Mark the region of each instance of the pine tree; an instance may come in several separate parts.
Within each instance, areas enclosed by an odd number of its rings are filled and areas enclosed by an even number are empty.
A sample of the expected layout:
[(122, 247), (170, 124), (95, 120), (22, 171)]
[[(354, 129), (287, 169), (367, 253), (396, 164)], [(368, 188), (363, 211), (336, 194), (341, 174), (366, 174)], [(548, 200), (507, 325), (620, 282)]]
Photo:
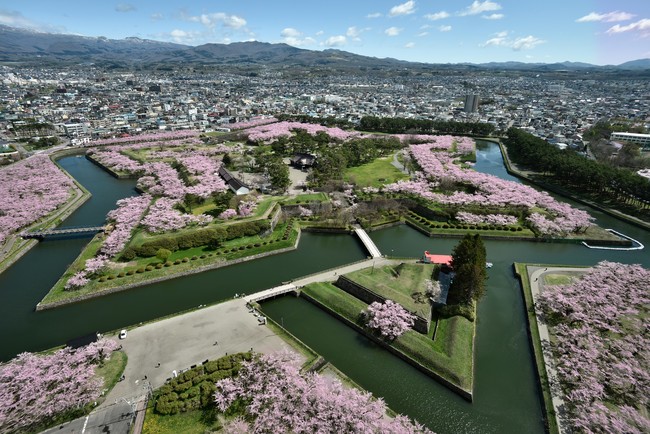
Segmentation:
[(478, 234), (473, 235), (467, 234), (457, 245), (452, 253), (452, 265), (455, 272), (455, 276), (451, 285), (448, 298), (448, 304), (469, 304), (473, 301), (477, 301), (485, 294), (485, 282), (487, 278), (486, 267), (486, 252), (484, 244), (482, 240)]

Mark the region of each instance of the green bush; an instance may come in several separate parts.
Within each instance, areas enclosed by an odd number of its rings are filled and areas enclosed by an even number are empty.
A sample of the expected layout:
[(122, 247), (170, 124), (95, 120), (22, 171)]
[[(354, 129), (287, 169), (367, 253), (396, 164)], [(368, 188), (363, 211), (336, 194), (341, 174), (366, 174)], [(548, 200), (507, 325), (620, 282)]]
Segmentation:
[(135, 251), (132, 247), (127, 247), (122, 253), (120, 257), (120, 260), (125, 261), (129, 261), (133, 260), (137, 256)]
[(151, 265), (147, 265), (145, 268), (146, 271), (151, 271), (155, 268)]
[(125, 277), (125, 273), (123, 270), (121, 273), (120, 271), (117, 275), (118, 279), (119, 278)]
[(198, 256), (194, 255), (191, 257), (191, 261), (192, 259), (193, 261), (199, 259)]
[(129, 276), (133, 275), (135, 273), (134, 270), (130, 269), (132, 270), (129, 270), (125, 273)]
[(185, 257), (183, 257), (182, 260), (183, 263), (185, 263), (189, 262), (189, 258)]
[(177, 265), (181, 264), (181, 260), (180, 259), (176, 259), (174, 262), (175, 265)]
[(178, 393), (184, 392), (185, 391), (192, 387), (192, 380), (176, 384), (174, 387), (174, 391)]
[(158, 269), (159, 269), (163, 268), (163, 264), (161, 263), (157, 263), (159, 264), (156, 264), (155, 268)]
[(142, 267), (139, 268), (135, 271), (138, 273), (144, 273), (145, 271), (146, 270)]
[(102, 276), (99, 278), (99, 282), (104, 282), (108, 279), (107, 278), (106, 276)]
[(113, 275), (108, 275), (107, 278), (109, 280), (111, 280), (115, 279), (115, 276)]

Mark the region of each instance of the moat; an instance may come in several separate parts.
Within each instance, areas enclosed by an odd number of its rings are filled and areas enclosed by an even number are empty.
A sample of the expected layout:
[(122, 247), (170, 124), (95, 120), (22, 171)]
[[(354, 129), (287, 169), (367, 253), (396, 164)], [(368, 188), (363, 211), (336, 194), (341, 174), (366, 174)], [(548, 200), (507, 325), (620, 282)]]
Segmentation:
[[(495, 265), (488, 271), (488, 294), (479, 304), (475, 358), (474, 403), (470, 404), (302, 299), (286, 297), (264, 303), (264, 311), (359, 384), (376, 395), (384, 397), (391, 408), (415, 418), (437, 432), (544, 432), (542, 413), (520, 290), (512, 270), (512, 262), (524, 262), (577, 265), (592, 265), (602, 260), (650, 266), (650, 258), (639, 252), (589, 250), (582, 245), (509, 241), (486, 241), (488, 260)], [(36, 351), (59, 345), (72, 338), (92, 332), (113, 330), (229, 298), (237, 293), (258, 291), (302, 275), (362, 259), (368, 254), (354, 236), (304, 233), (296, 251), (144, 287), (44, 312), (34, 312), (34, 307), (88, 242), (88, 238), (43, 241), (0, 276), (0, 320), (5, 331), (0, 359), (6, 360), (23, 351)], [(84, 158), (66, 157), (58, 162), (94, 195), (61, 226), (81, 226), (102, 224), (107, 213), (119, 198), (135, 194), (133, 181), (112, 178)], [(449, 253), (458, 240), (449, 238), (429, 238), (406, 226), (399, 226), (371, 233), (371, 237), (384, 255), (417, 257), (425, 250)], [(479, 143), (476, 170), (512, 180), (505, 170), (498, 147), (490, 143)], [(615, 229), (647, 245), (650, 241), (649, 232), (590, 209), (600, 227)]]

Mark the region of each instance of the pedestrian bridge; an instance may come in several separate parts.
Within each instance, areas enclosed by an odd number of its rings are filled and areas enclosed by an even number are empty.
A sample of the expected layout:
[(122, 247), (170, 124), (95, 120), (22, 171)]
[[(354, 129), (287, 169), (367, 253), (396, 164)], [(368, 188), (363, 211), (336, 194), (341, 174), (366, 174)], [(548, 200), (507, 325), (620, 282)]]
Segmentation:
[(258, 302), (266, 299), (271, 298), (290, 292), (295, 292), (298, 288), (293, 284), (286, 284), (279, 286), (262, 291), (249, 295), (243, 297), (247, 303), (254, 302)]
[(32, 231), (24, 231), (20, 233), (20, 236), (25, 239), (31, 238), (42, 239), (51, 236), (61, 235), (84, 234), (92, 234), (106, 230), (104, 226), (90, 226), (88, 227), (72, 227), (62, 228), (48, 229)]
[(354, 229), (354, 230), (357, 235), (366, 248), (372, 258), (380, 258), (382, 255), (378, 248), (363, 228), (358, 227)]

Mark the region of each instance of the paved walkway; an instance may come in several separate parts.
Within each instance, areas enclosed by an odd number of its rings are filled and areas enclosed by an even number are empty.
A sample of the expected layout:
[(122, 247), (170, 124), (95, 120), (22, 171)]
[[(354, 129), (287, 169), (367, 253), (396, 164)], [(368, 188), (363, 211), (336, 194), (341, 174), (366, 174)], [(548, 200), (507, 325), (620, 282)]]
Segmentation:
[(159, 387), (176, 372), (201, 363), (207, 359), (215, 359), (228, 354), (253, 350), (264, 353), (291, 348), (268, 328), (260, 324), (257, 319), (248, 309), (243, 298), (230, 301), (148, 324), (129, 330), (126, 339), (119, 341), (128, 357), (128, 362), (124, 372), (125, 380), (118, 382), (101, 406), (110, 405), (123, 398), (134, 399), (147, 393), (150, 386), (153, 390)]
[(564, 408), (564, 403), (554, 360), (550, 346), (550, 337), (548, 327), (541, 312), (536, 307), (536, 303), (539, 296), (544, 287), (544, 276), (548, 274), (563, 274), (570, 275), (576, 272), (584, 273), (587, 269), (583, 268), (555, 267), (549, 267), (545, 268), (533, 266), (526, 266), (529, 279), (535, 312), (544, 362), (552, 398), (552, 403), (556, 416), (556, 423), (561, 434), (565, 434), (569, 433)]

